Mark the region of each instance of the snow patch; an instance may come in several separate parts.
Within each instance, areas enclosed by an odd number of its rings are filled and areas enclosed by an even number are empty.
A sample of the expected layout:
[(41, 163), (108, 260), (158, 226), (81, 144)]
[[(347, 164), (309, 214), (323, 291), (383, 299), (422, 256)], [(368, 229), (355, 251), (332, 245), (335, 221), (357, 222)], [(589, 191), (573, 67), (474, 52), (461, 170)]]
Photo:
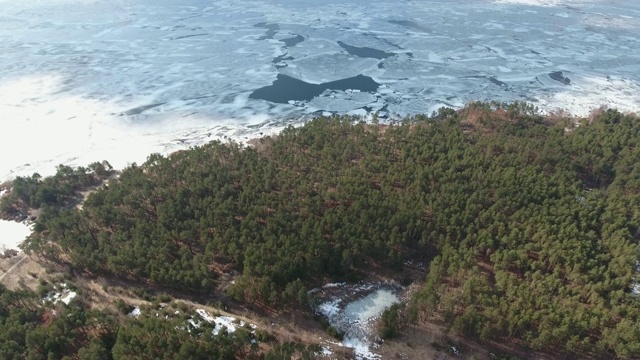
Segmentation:
[(60, 301), (68, 305), (71, 300), (77, 296), (77, 293), (74, 291), (69, 291), (69, 292), (60, 297)]
[(57, 290), (53, 291), (46, 295), (42, 302), (45, 303), (50, 302), (54, 304), (61, 302), (67, 305), (77, 296), (77, 292), (69, 290), (66, 283), (62, 283)]
[(318, 355), (327, 357), (332, 355), (334, 354), (332, 350), (332, 349), (325, 345), (323, 345), (322, 347), (321, 345), (321, 350), (316, 354)]
[(26, 222), (17, 222), (4, 220), (0, 220), (0, 254), (7, 250), (19, 250), (19, 245), (30, 235), (32, 230)]
[(333, 288), (345, 286), (347, 284), (343, 282), (340, 283), (328, 283), (322, 286), (323, 289)]
[[(209, 323), (214, 323), (213, 335), (218, 335), (223, 328), (226, 328), (229, 334), (234, 333), (238, 327), (242, 327), (246, 324), (243, 320), (238, 321), (236, 318), (228, 316), (219, 316), (215, 317), (210, 314), (206, 311), (202, 309), (197, 309), (196, 312), (201, 318)], [(199, 327), (199, 323), (195, 323), (193, 320), (189, 320), (190, 323), (196, 327)], [(253, 324), (248, 324), (253, 330), (257, 329), (257, 326)]]
[(640, 296), (640, 262), (636, 262), (635, 267), (634, 265), (635, 276), (630, 285), (630, 289), (632, 294), (635, 296)]
[(137, 306), (127, 315), (131, 317), (136, 317), (140, 316), (141, 312), (141, 309)]
[[(214, 335), (218, 335), (221, 330), (225, 327), (226, 327), (228, 333), (232, 333), (236, 331), (236, 327), (237, 325), (233, 322), (237, 319), (230, 317), (224, 316), (220, 316), (214, 319), (216, 327), (212, 330)], [(242, 320), (239, 325), (243, 327), (244, 323)]]

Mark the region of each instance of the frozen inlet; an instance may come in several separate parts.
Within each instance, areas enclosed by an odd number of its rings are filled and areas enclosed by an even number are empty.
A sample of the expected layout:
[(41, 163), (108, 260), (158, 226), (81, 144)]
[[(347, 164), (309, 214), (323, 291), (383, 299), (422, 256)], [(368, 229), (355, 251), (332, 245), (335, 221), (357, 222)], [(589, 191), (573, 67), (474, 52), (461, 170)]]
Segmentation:
[[(341, 284), (328, 284), (322, 287), (326, 290), (331, 289), (332, 293), (331, 298), (322, 302), (316, 307), (316, 311), (323, 315), (333, 327), (345, 334), (341, 346), (352, 348), (358, 359), (375, 359), (380, 357), (371, 351), (372, 339), (376, 333), (372, 325), (388, 307), (399, 302), (397, 287), (383, 284), (361, 284), (353, 286)], [(378, 288), (371, 291), (374, 287)]]

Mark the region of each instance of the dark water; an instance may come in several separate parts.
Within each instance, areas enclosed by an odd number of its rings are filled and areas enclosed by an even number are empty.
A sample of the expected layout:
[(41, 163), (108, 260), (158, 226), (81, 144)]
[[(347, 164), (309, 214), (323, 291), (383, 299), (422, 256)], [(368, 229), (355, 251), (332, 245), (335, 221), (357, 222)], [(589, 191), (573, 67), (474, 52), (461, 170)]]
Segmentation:
[(137, 115), (142, 113), (147, 110), (155, 108), (163, 105), (167, 103), (165, 102), (160, 102), (162, 103), (157, 103), (136, 107), (122, 112), (121, 115)]
[(311, 84), (306, 82), (283, 74), (279, 74), (273, 84), (256, 90), (250, 94), (249, 98), (265, 100), (276, 103), (287, 103), (291, 100), (296, 101), (308, 101), (321, 94), (326, 90), (340, 90), (344, 91), (349, 89), (358, 90), (365, 92), (376, 92), (380, 85), (368, 76), (360, 75), (335, 81), (319, 84)]
[(372, 58), (380, 60), (388, 58), (394, 56), (395, 54), (387, 52), (373, 48), (365, 47), (357, 47), (348, 45), (340, 41), (336, 42), (350, 54), (363, 58)]
[(570, 85), (571, 81), (568, 77), (565, 77), (562, 71), (557, 71), (549, 74), (549, 77), (553, 80), (557, 81), (565, 85)]
[(273, 39), (273, 38), (280, 29), (280, 27), (278, 24), (264, 23), (259, 23), (254, 25), (254, 26), (259, 28), (263, 28), (267, 30), (265, 35), (258, 39), (259, 40)]
[(284, 42), (286, 47), (292, 47), (304, 41), (304, 37), (300, 35), (296, 35), (296, 36), (291, 38), (283, 39), (280, 41)]

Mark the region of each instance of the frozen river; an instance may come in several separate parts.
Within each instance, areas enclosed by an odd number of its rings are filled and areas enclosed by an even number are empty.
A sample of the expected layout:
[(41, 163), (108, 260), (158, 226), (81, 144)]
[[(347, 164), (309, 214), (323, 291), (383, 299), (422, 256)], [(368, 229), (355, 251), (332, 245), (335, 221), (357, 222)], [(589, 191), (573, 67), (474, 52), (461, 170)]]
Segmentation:
[(118, 168), (132, 161), (142, 162), (151, 151), (165, 153), (227, 136), (238, 140), (278, 130), (311, 114), (331, 112), (359, 114), (375, 111), (393, 116), (432, 111), (442, 106), (459, 107), (472, 100), (529, 101), (546, 110), (562, 108), (580, 116), (603, 104), (627, 111), (638, 110), (640, 101), (640, 2), (625, 0), (452, 0), (426, 1), (350, 0), (207, 0), (111, 0), (0, 0), (0, 106), (2, 137), (0, 144), (0, 181), (36, 171), (49, 175), (57, 164), (82, 165), (105, 158)]

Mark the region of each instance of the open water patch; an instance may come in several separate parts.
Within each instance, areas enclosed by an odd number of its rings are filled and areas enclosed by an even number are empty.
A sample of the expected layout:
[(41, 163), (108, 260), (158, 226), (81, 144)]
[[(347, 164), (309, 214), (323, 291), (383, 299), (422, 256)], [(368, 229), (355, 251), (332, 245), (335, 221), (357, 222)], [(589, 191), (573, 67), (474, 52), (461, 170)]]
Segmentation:
[(568, 77), (564, 76), (563, 72), (561, 71), (557, 71), (549, 74), (549, 77), (553, 80), (557, 81), (565, 85), (569, 85), (571, 84), (571, 80)]
[(296, 35), (296, 36), (289, 38), (281, 39), (280, 41), (284, 43), (286, 47), (291, 47), (295, 46), (300, 43), (304, 41), (304, 37), (300, 35)]
[(342, 42), (338, 41), (338, 45), (344, 49), (350, 54), (363, 58), (372, 58), (376, 59), (381, 60), (394, 56), (396, 54), (383, 51), (378, 49), (367, 47), (358, 47), (349, 45)]
[(129, 116), (134, 115), (138, 115), (144, 112), (144, 111), (152, 109), (163, 105), (167, 103), (165, 102), (158, 102), (160, 103), (156, 103), (137, 107), (127, 110), (122, 112), (121, 115), (125, 115)]
[(249, 95), (249, 98), (264, 100), (275, 103), (281, 103), (285, 104), (291, 101), (309, 101), (318, 96), (327, 90), (358, 90), (364, 92), (376, 92), (380, 85), (368, 76), (362, 75), (319, 84), (313, 84), (282, 74), (278, 74), (277, 78), (272, 84), (256, 90)]

